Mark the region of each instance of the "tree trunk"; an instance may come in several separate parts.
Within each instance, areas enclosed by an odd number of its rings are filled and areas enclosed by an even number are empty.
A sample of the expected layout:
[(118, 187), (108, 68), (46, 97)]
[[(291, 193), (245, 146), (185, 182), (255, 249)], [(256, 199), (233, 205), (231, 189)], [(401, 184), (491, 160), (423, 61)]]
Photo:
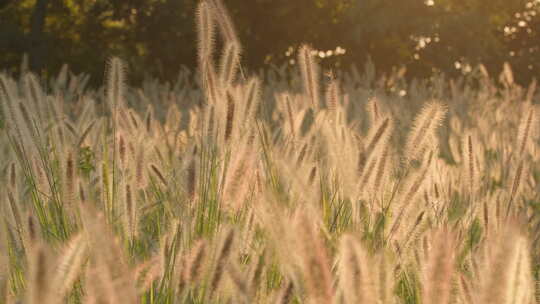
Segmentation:
[(29, 45), (30, 67), (32, 71), (39, 73), (42, 69), (45, 61), (46, 55), (45, 41), (44, 32), (45, 20), (47, 12), (47, 7), (49, 0), (37, 0), (35, 6), (31, 19), (31, 27)]

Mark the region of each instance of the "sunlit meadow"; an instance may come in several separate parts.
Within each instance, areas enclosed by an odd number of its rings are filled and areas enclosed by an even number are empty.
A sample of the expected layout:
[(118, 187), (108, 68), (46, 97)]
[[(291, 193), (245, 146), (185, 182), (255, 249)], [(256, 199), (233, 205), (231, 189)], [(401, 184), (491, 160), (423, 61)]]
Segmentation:
[(318, 66), (316, 52), (306, 44), (297, 51), (296, 69), (273, 67), (258, 75), (247, 73), (241, 65), (242, 47), (225, 7), (219, 0), (200, 1), (197, 12), (199, 69), (195, 72), (183, 71), (176, 83), (166, 85), (147, 80), (139, 89), (125, 84), (129, 69), (119, 58), (110, 59), (104, 89), (92, 90), (85, 86), (89, 78), (72, 74), (65, 67), (52, 83), (43, 83), (31, 73), (17, 79), (0, 74), (1, 127), (0, 144), (0, 303), (392, 303), (455, 304), (538, 303), (540, 204), (537, 107), (533, 102), (537, 83), (524, 88), (514, 83), (512, 71), (508, 64), (501, 75), (489, 75), (481, 65), (462, 78), (450, 80), (438, 75), (426, 80), (406, 82), (401, 71), (378, 79), (370, 65), (363, 71), (345, 69), (328, 73)]

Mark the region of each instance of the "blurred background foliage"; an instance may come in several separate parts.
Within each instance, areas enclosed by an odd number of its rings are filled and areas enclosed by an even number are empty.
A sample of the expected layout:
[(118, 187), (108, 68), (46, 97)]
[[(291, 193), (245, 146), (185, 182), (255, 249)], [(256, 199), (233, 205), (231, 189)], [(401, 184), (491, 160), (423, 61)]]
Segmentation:
[[(295, 64), (295, 51), (300, 43), (307, 42), (317, 49), (323, 66), (338, 69), (353, 63), (361, 68), (369, 57), (381, 75), (406, 66), (406, 78), (422, 78), (441, 71), (452, 76), (467, 73), (481, 62), (491, 75), (499, 73), (505, 61), (512, 65), (517, 82), (526, 83), (536, 76), (540, 68), (540, 0), (348, 0), (226, 0), (244, 47), (243, 64), (245, 69), (254, 71), (266, 65)], [(74, 73), (89, 73), (93, 83), (101, 83), (106, 59), (118, 55), (128, 63), (131, 80), (137, 82), (149, 76), (164, 80), (174, 80), (182, 66), (194, 68), (196, 64), (196, 41), (194, 19), (195, 0), (0, 0), (0, 70), (16, 73), (26, 66), (44, 76), (56, 74), (65, 62)], [(24, 62), (24, 54), (29, 55)]]

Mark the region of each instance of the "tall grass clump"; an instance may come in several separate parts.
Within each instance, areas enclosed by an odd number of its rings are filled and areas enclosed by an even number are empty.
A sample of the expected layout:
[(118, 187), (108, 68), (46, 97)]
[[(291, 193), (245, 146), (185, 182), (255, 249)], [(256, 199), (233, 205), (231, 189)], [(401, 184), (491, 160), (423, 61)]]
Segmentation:
[(316, 61), (315, 46), (302, 45), (298, 50), (298, 67), (251, 73), (242, 66), (242, 47), (232, 20), (222, 0), (199, 0), (194, 16), (197, 26), (198, 70), (182, 72), (176, 83), (144, 82), (141, 88), (132, 88), (127, 81), (128, 66), (119, 58), (109, 60), (105, 87), (95, 90), (86, 87), (87, 76), (69, 73), (65, 67), (49, 85), (30, 72), (17, 78), (0, 73), (0, 98), (2, 117), (0, 144), (0, 303), (316, 303), (445, 304), (540, 303), (540, 203), (537, 101), (534, 85), (526, 90), (514, 82), (510, 66), (505, 66), (500, 85), (484, 69), (451, 83), (436, 75), (431, 80), (406, 82), (398, 71), (377, 82), (369, 68), (364, 76), (355, 68), (328, 72)]

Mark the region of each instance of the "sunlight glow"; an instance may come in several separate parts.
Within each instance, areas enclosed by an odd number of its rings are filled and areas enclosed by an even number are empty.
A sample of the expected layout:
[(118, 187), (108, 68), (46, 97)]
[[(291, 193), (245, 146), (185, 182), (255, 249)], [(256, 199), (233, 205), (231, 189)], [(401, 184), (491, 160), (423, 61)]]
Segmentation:
[[(314, 50), (310, 53), (314, 56), (321, 58), (326, 58), (330, 57), (343, 55), (346, 53), (346, 49), (342, 48), (341, 46), (337, 46), (336, 49), (332, 50)], [(289, 47), (285, 53), (284, 53), (286, 57), (290, 57), (294, 56), (295, 51), (293, 47), (291, 47), (293, 46)], [(294, 59), (290, 59), (289, 62), (290, 65), (294, 65), (296, 63)]]

